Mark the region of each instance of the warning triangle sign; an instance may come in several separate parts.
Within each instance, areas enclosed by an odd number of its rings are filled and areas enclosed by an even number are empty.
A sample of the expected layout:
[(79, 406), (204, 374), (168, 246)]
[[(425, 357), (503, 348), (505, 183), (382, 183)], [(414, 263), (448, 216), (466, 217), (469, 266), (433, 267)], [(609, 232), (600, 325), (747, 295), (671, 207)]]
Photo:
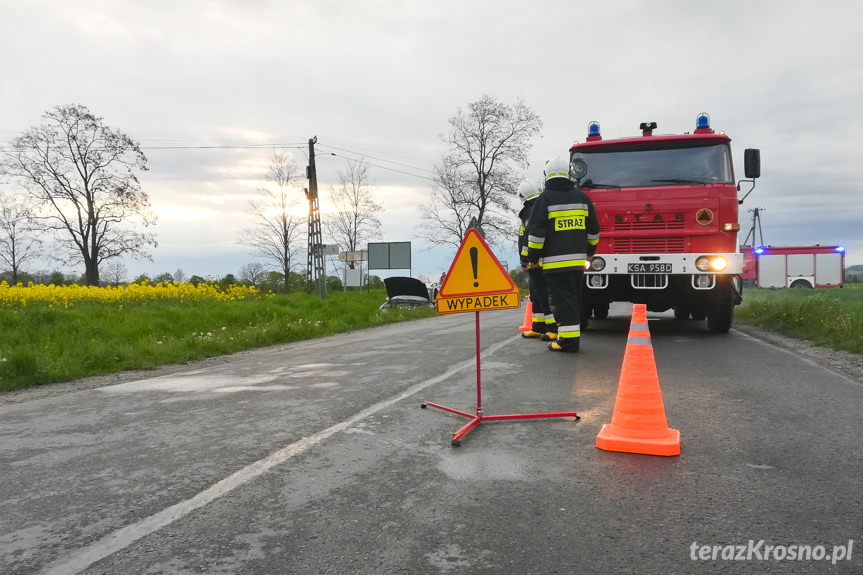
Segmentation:
[(507, 293), (514, 292), (517, 288), (512, 279), (504, 269), (482, 237), (475, 229), (469, 229), (466, 234), (439, 290), (438, 295), (446, 298)]

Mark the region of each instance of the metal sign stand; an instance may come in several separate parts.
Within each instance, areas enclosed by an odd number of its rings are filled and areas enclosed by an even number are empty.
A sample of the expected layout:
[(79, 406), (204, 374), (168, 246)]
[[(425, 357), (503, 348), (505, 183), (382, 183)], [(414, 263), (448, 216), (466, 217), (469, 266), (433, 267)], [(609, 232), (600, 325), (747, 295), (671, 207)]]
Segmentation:
[(424, 402), (420, 408), (431, 407), (465, 417), (472, 420), (453, 434), (451, 445), (456, 447), (460, 446), (460, 441), (465, 435), (484, 421), (495, 421), (506, 420), (563, 417), (574, 417), (577, 421), (581, 417), (575, 412), (557, 412), (522, 414), (488, 415), (483, 414), (481, 391), (480, 346), (480, 311), (475, 312), (476, 320), (476, 366), (477, 400), (476, 415), (430, 402)]

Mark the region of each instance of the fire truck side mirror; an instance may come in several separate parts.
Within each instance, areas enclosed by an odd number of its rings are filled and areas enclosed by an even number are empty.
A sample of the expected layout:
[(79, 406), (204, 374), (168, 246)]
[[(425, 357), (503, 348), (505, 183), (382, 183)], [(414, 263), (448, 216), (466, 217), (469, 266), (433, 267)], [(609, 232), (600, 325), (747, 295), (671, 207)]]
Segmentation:
[(744, 167), (745, 177), (753, 179), (760, 177), (760, 149), (746, 149), (744, 153)]

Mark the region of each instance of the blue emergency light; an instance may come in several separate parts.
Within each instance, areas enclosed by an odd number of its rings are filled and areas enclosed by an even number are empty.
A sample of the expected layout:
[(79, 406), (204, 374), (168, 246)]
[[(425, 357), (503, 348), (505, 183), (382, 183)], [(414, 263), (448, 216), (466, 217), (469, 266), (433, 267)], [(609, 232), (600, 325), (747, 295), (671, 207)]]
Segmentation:
[(766, 250), (762, 247), (759, 247), (754, 250), (754, 252), (755, 254), (760, 255), (764, 253), (765, 251)]
[(844, 252), (845, 250), (844, 246), (837, 246), (835, 249), (836, 252)]
[(588, 136), (600, 136), (600, 127), (598, 122), (594, 121), (589, 123), (588, 130)]
[(710, 127), (710, 121), (708, 113), (702, 113), (697, 116), (696, 127), (698, 129), (706, 129)]

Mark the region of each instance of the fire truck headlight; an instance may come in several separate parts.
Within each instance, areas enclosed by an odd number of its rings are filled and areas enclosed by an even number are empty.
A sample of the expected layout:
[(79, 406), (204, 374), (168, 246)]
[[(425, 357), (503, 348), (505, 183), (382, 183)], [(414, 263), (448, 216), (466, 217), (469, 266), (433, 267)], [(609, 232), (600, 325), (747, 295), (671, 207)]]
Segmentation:
[(710, 259), (706, 256), (701, 256), (695, 260), (695, 264), (696, 268), (700, 271), (704, 272), (709, 271), (710, 267)]
[(713, 271), (724, 271), (728, 264), (726, 258), (720, 256), (711, 259), (710, 264), (710, 269)]
[(605, 268), (606, 264), (602, 257), (594, 256), (591, 262), (590, 269), (597, 272), (601, 271)]

